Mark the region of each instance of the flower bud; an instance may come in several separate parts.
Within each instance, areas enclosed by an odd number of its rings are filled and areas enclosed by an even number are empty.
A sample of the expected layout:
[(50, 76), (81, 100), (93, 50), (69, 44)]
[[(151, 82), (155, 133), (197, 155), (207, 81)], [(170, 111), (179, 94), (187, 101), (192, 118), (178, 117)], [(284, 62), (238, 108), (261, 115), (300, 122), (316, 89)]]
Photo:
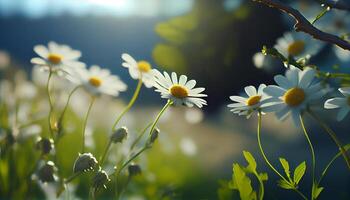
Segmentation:
[(36, 149), (42, 152), (43, 155), (50, 153), (50, 151), (54, 148), (53, 141), (52, 139), (44, 138), (39, 137), (39, 138), (36, 143)]
[(153, 128), (155, 129), (153, 130), (149, 139), (147, 143), (147, 146), (150, 147), (151, 147), (158, 137), (158, 136), (160, 132), (161, 131), (157, 128)]
[(106, 190), (106, 186), (105, 184), (110, 181), (108, 174), (103, 170), (100, 169), (96, 174), (93, 179), (93, 187), (97, 189), (97, 188), (104, 187)]
[(136, 176), (140, 174), (141, 174), (142, 171), (141, 170), (140, 166), (136, 164), (130, 164), (128, 167), (129, 176), (131, 177)]
[(115, 131), (114, 132), (111, 136), (111, 138), (110, 138), (113, 143), (118, 143), (118, 142), (120, 143), (127, 137), (128, 133), (128, 129), (126, 127), (122, 127), (120, 128)]
[(55, 175), (56, 169), (55, 165), (52, 161), (48, 161), (40, 168), (39, 169), (37, 173), (37, 176), (40, 181), (44, 183), (49, 182), (54, 182), (56, 180), (56, 176)]
[(84, 154), (79, 154), (79, 155), (75, 162), (73, 167), (73, 171), (74, 173), (81, 172), (85, 172), (93, 169), (97, 164), (98, 163), (95, 157), (90, 153), (82, 153)]

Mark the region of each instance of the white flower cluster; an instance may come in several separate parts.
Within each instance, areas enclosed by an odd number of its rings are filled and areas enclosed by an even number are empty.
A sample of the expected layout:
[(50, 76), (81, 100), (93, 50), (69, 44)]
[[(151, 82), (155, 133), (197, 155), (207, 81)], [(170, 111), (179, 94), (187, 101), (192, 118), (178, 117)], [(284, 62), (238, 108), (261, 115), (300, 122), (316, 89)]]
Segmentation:
[[(66, 78), (74, 84), (74, 85), (83, 87), (86, 91), (92, 95), (97, 96), (104, 94), (116, 97), (121, 92), (126, 91), (127, 86), (118, 76), (111, 74), (110, 70), (102, 68), (96, 65), (87, 68), (86, 65), (78, 60), (81, 56), (81, 52), (66, 45), (61, 45), (54, 42), (49, 42), (48, 46), (38, 45), (34, 47), (34, 51), (41, 57), (32, 58), (31, 62), (42, 69)], [(178, 76), (175, 72), (171, 73), (171, 77), (167, 72), (162, 73), (155, 69), (152, 69), (151, 64), (143, 60), (137, 61), (128, 54), (123, 53), (122, 56), (123, 61), (122, 66), (129, 69), (130, 76), (134, 79), (139, 79), (148, 88), (155, 87), (156, 91), (160, 93), (162, 98), (168, 99), (176, 105), (185, 105), (191, 107), (195, 105), (200, 108), (204, 105), (206, 105), (206, 101), (202, 97), (208, 96), (202, 93), (206, 88), (195, 88), (196, 82), (195, 80), (188, 80), (187, 76), (183, 75)]]
[[(292, 66), (286, 71), (285, 75), (276, 75), (274, 79), (277, 85), (272, 85), (266, 86), (262, 83), (257, 90), (252, 86), (244, 87), (248, 97), (232, 96), (229, 98), (236, 103), (228, 105), (233, 113), (250, 116), (253, 112), (274, 112), (279, 120), (285, 120), (290, 114), (297, 126), (299, 123), (299, 118), (301, 114), (309, 109), (311, 105), (317, 104), (327, 94), (327, 90), (323, 88), (315, 76), (317, 72), (313, 69), (308, 67), (302, 70)], [(339, 91), (342, 93), (343, 97), (337, 97), (329, 99), (324, 103), (324, 108), (329, 109), (339, 108), (339, 112), (337, 118), (340, 121), (347, 115), (350, 110), (350, 88), (339, 88)]]

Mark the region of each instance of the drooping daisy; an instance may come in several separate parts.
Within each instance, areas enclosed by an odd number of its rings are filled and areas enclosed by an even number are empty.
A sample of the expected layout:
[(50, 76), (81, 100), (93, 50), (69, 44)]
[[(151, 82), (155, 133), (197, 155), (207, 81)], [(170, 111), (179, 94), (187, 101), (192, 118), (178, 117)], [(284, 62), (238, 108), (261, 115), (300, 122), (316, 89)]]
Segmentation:
[(147, 88), (149, 88), (153, 87), (154, 81), (152, 73), (151, 74), (152, 69), (151, 64), (148, 62), (144, 60), (136, 61), (133, 57), (128, 54), (124, 53), (123, 55), (122, 53), (122, 58), (124, 61), (122, 64), (122, 66), (129, 69), (129, 73), (132, 78), (134, 79), (138, 79), (142, 78), (142, 81)]
[(31, 63), (41, 67), (42, 69), (47, 70), (52, 70), (61, 74), (62, 72), (71, 73), (73, 69), (80, 68), (84, 68), (85, 64), (77, 60), (81, 57), (81, 52), (77, 50), (74, 50), (70, 47), (66, 45), (60, 45), (56, 43), (51, 41), (49, 42), (47, 47), (43, 45), (36, 45), (33, 50), (41, 57), (36, 57), (31, 59)]
[(308, 68), (301, 70), (295, 67), (291, 67), (291, 69), (287, 70), (285, 76), (280, 75), (276, 75), (274, 79), (277, 85), (270, 85), (265, 88), (264, 92), (272, 97), (269, 102), (263, 105), (265, 112), (275, 112), (277, 117), (281, 120), (284, 120), (290, 113), (294, 121), (297, 126), (299, 123), (299, 116), (311, 103), (324, 95), (324, 92), (321, 87), (320, 83), (314, 83), (315, 74), (315, 70)]
[(349, 112), (350, 110), (350, 87), (345, 87), (347, 88), (339, 88), (339, 90), (342, 94), (345, 97), (338, 97), (329, 99), (325, 102), (324, 107), (324, 108), (329, 109), (334, 109), (339, 108), (339, 111), (337, 115), (337, 120), (340, 121), (344, 119)]
[(166, 71), (162, 73), (155, 69), (151, 71), (153, 72), (155, 82), (154, 87), (157, 89), (154, 91), (160, 92), (162, 98), (170, 99), (175, 105), (185, 105), (191, 107), (195, 105), (200, 108), (207, 104), (206, 100), (205, 100), (200, 97), (206, 97), (207, 95), (201, 93), (206, 89), (202, 87), (198, 88), (194, 88), (196, 84), (195, 80), (188, 80), (187, 76), (181, 75), (178, 80), (178, 75), (174, 72), (171, 73), (171, 77)]
[(297, 59), (315, 55), (319, 52), (323, 45), (318, 41), (317, 41), (307, 34), (295, 32), (287, 32), (281, 38), (277, 39), (277, 41), (275, 47), (280, 53), (286, 57), (292, 56), (293, 57)]
[(108, 69), (103, 69), (96, 65), (92, 65), (89, 70), (84, 68), (78, 70), (74, 70), (72, 74), (67, 77), (70, 80), (75, 84), (83, 86), (85, 90), (94, 95), (99, 95), (104, 94), (112, 96), (118, 96), (121, 91), (126, 91), (127, 87), (125, 83), (121, 81), (119, 77), (115, 75), (112, 75)]
[(236, 114), (241, 115), (247, 115), (248, 117), (255, 111), (262, 110), (261, 106), (263, 102), (267, 100), (269, 98), (263, 91), (266, 86), (265, 84), (260, 84), (258, 90), (253, 86), (248, 86), (244, 88), (247, 95), (247, 97), (239, 96), (230, 96), (230, 99), (236, 103), (230, 104), (229, 103), (228, 107), (232, 108), (231, 111)]

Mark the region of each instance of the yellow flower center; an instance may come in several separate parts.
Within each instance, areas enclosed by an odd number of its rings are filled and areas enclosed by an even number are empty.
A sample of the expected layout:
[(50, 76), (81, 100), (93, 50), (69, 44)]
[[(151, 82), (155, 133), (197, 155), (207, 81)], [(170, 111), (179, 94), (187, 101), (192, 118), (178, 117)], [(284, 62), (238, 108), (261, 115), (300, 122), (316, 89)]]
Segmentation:
[(101, 86), (102, 82), (102, 81), (99, 77), (93, 76), (91, 78), (90, 76), (89, 82), (92, 86), (97, 87)]
[(261, 98), (261, 96), (259, 95), (255, 95), (257, 96), (252, 96), (249, 98), (248, 99), (246, 102), (246, 103), (248, 106), (252, 106), (258, 104), (260, 102)]
[(138, 69), (142, 72), (149, 72), (151, 70), (151, 66), (149, 62), (145, 61), (140, 61), (136, 64), (138, 64)]
[(288, 51), (289, 55), (295, 56), (300, 54), (304, 51), (305, 47), (305, 42), (301, 40), (297, 40), (299, 41), (294, 41), (293, 43), (289, 44), (287, 51)]
[(175, 97), (180, 98), (184, 98), (188, 97), (189, 93), (188, 89), (186, 87), (176, 84), (172, 86), (169, 90), (170, 93)]
[(297, 106), (301, 104), (305, 99), (305, 94), (304, 90), (303, 90), (299, 88), (291, 88), (284, 94), (283, 99), (286, 104), (290, 106)]
[(50, 54), (49, 54), (47, 58), (50, 62), (54, 64), (58, 64), (61, 63), (61, 62), (63, 58), (64, 57), (58, 54), (52, 53)]

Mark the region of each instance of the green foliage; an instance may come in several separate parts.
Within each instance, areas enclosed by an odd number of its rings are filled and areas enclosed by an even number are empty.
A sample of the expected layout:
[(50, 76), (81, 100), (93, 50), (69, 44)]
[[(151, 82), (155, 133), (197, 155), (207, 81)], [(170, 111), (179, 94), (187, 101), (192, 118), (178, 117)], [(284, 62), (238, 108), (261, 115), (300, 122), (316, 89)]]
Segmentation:
[(300, 181), (304, 175), (306, 170), (306, 163), (305, 161), (299, 164), (295, 169), (293, 175), (293, 179), (290, 172), (290, 166), (288, 161), (284, 158), (279, 158), (281, 164), (287, 177), (287, 179), (282, 179), (278, 181), (278, 186), (284, 189), (286, 189), (290, 190), (298, 188), (298, 185)]
[[(263, 182), (268, 180), (268, 175), (265, 173), (259, 173), (257, 170), (257, 164), (255, 159), (249, 151), (243, 151), (244, 157), (248, 164), (246, 167), (239, 165), (241, 164), (233, 163), (233, 173), (231, 181), (227, 183), (222, 181), (220, 184), (221, 185), (218, 191), (218, 195), (220, 200), (232, 199), (233, 194), (232, 191), (233, 190), (238, 192), (241, 200), (254, 200), (258, 199), (263, 199), (264, 191), (264, 187)], [(259, 193), (255, 191), (252, 185), (252, 181), (249, 175), (253, 175), (259, 181), (260, 187)]]

